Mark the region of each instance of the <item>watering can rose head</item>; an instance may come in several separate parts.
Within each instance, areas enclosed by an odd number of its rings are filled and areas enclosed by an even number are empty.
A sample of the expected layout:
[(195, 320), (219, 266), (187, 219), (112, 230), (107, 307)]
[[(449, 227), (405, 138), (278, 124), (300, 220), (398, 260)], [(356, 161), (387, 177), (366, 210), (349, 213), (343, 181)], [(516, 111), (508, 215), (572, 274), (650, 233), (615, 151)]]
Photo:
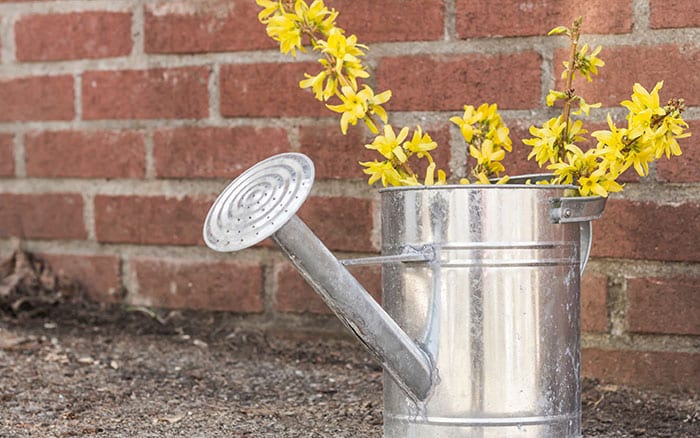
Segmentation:
[[(587, 44), (580, 45), (581, 23), (580, 17), (570, 27), (560, 26), (550, 30), (549, 35), (564, 35), (570, 39), (570, 55), (562, 74), (565, 84), (562, 90), (550, 90), (546, 98), (547, 106), (562, 102), (562, 114), (530, 128), (531, 138), (523, 139), (524, 144), (533, 147), (527, 159), (534, 159), (540, 167), (548, 169), (554, 176), (538, 183), (576, 185), (580, 196), (606, 196), (611, 192), (621, 191), (623, 187), (617, 180), (626, 169), (633, 168), (641, 177), (649, 174), (649, 164), (658, 159), (681, 155), (678, 139), (690, 136), (687, 123), (683, 119), (684, 104), (682, 99), (672, 99), (662, 106), (659, 94), (664, 82), (659, 82), (649, 91), (635, 82), (630, 100), (621, 101), (621, 106), (627, 109), (626, 126), (619, 127), (607, 116), (609, 129), (592, 132), (597, 145), (584, 151), (579, 145), (585, 140), (583, 121), (572, 117), (588, 117), (592, 108), (601, 107), (600, 103), (588, 103), (571, 88), (574, 77), (578, 74), (591, 82), (605, 62), (598, 56), (602, 49), (598, 46), (590, 52)], [(368, 47), (358, 43), (356, 35), (349, 35), (335, 24), (338, 12), (325, 6), (323, 0), (313, 0), (310, 4), (303, 0), (255, 0), (262, 9), (257, 18), (266, 26), (267, 34), (279, 43), (281, 52), (296, 55), (296, 51), (305, 51), (307, 46), (319, 54), (319, 71), (307, 74), (299, 83), (301, 88), (310, 89), (317, 100), (326, 103), (327, 109), (340, 114), (340, 127), (343, 134), (361, 120), (376, 137), (365, 148), (376, 151), (379, 156), (374, 161), (359, 162), (372, 185), (379, 180), (385, 186), (400, 186), (446, 184), (446, 172), (438, 168), (431, 154), (439, 145), (420, 127), (395, 129), (389, 122), (389, 117), (383, 106), (391, 99), (391, 90), (377, 92), (361, 81), (371, 76), (362, 60)], [(509, 131), (503, 122), (496, 104), (485, 103), (477, 107), (466, 105), (462, 116), (451, 117), (450, 121), (457, 125), (467, 145), (466, 159), (471, 166), (466, 178), (460, 178), (460, 184), (503, 184), (509, 181), (502, 159), (513, 149)], [(425, 167), (425, 173), (419, 175), (413, 168)]]

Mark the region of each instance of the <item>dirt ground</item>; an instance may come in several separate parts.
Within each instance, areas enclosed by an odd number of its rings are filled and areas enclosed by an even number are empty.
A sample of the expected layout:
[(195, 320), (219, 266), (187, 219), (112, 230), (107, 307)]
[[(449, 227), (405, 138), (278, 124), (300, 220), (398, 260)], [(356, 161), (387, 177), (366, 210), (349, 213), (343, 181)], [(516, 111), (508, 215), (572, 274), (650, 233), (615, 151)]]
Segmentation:
[[(78, 284), (53, 273), (47, 264), (27, 253), (19, 251), (0, 263), (0, 437), (248, 437), (376, 437), (382, 435), (381, 370), (356, 341), (346, 339), (302, 340), (241, 329), (240, 321), (231, 314), (198, 312), (158, 312), (151, 309), (95, 304), (85, 300)], [(645, 391), (584, 380), (583, 385), (583, 432), (585, 437), (700, 437), (700, 401), (696, 394)]]
[[(285, 339), (238, 329), (232, 317), (218, 313), (169, 313), (167, 320), (119, 306), (102, 307), (64, 302), (42, 315), (18, 318), (6, 315), (0, 318), (0, 437), (70, 437), (77, 436), (142, 437), (371, 437), (382, 435), (381, 370), (356, 342), (349, 340), (314, 341)], [(583, 436), (616, 437), (700, 437), (700, 402), (695, 395), (684, 393), (663, 393), (602, 384), (586, 379), (583, 396)]]

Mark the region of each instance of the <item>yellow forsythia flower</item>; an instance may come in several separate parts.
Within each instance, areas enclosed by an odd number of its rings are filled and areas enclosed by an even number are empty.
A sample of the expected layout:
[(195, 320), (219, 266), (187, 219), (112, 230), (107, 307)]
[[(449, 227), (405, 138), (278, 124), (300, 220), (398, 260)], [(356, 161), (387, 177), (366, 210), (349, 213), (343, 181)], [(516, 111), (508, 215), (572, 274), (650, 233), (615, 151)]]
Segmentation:
[(341, 88), (342, 92), (341, 99), (343, 103), (338, 105), (325, 105), (331, 110), (342, 114), (340, 123), (343, 135), (347, 133), (348, 124), (355, 125), (358, 120), (364, 120), (373, 133), (378, 133), (378, 129), (367, 115), (368, 113), (375, 114), (386, 124), (387, 116), (386, 112), (381, 105), (389, 100), (392, 92), (388, 91), (375, 95), (373, 90), (369, 86), (364, 85), (362, 90), (356, 93), (350, 86), (345, 86)]

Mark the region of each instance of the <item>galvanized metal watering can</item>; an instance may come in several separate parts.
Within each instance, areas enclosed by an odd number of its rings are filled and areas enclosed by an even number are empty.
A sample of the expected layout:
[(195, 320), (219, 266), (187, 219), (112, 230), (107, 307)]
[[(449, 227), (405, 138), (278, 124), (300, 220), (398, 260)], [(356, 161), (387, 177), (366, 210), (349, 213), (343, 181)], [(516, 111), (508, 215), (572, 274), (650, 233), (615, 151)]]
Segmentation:
[[(303, 154), (288, 153), (262, 161), (235, 179), (220, 195), (209, 211), (203, 231), (206, 244), (216, 251), (237, 251), (271, 237), (323, 300), (384, 366), (384, 437), (580, 437), (580, 275), (588, 255), (591, 240), (590, 221), (602, 216), (605, 199), (564, 197), (568, 186), (522, 184), (483, 186), (440, 186), (381, 189), (382, 215), (382, 256), (339, 261), (295, 214), (310, 192), (314, 176), (313, 163)], [(383, 264), (383, 309), (345, 268), (348, 264)]]

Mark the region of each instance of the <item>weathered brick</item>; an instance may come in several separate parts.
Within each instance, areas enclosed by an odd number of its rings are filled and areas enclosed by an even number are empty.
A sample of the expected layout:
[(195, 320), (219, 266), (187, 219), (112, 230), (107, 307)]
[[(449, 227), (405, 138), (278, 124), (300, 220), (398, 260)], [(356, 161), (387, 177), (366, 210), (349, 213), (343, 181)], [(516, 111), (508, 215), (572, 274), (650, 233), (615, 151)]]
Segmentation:
[(649, 6), (650, 8), (650, 26), (655, 29), (662, 28), (672, 28), (695, 27), (700, 26), (700, 6), (696, 0), (650, 0)]
[(700, 262), (700, 247), (694, 237), (700, 235), (700, 203), (683, 203), (676, 205), (661, 205), (647, 201), (636, 201), (609, 199), (603, 217), (593, 222), (594, 241), (591, 254), (596, 257), (612, 257), (651, 260)]
[[(664, 85), (659, 94), (662, 104), (674, 97), (684, 98), (687, 105), (700, 105), (700, 75), (696, 75), (696, 67), (700, 62), (700, 48), (691, 44), (673, 45), (604, 47), (598, 56), (606, 62), (605, 66), (599, 69), (600, 74), (590, 83), (578, 75), (573, 84), (577, 94), (585, 97), (587, 102), (602, 102), (603, 106), (617, 107), (622, 100), (628, 100), (632, 94), (634, 83), (639, 83), (650, 91), (656, 83), (663, 80)], [(562, 62), (568, 58), (568, 50), (562, 49), (555, 53), (555, 75), (558, 89), (562, 89), (564, 83), (560, 76), (563, 69)]]
[[(290, 263), (284, 263), (275, 267), (275, 300), (274, 309), (279, 312), (302, 313), (327, 314), (332, 313), (323, 301), (305, 281)], [(375, 266), (370, 268), (356, 269), (351, 272), (365, 288), (377, 301), (381, 303), (381, 270)]]
[(589, 0), (584, 3), (576, 0), (560, 0), (553, 2), (545, 0), (537, 0), (525, 2), (517, 0), (502, 0), (495, 4), (488, 0), (456, 0), (456, 26), (458, 37), (463, 38), (505, 36), (520, 36), (545, 35), (553, 28), (560, 25), (571, 27), (571, 23), (582, 15), (584, 33), (605, 34), (630, 32), (632, 28), (632, 0), (624, 0), (611, 2), (607, 0)]
[(290, 147), (286, 130), (279, 128), (264, 128), (244, 127), (222, 128), (217, 127), (199, 128), (186, 127), (160, 130), (154, 134), (154, 153), (156, 174), (161, 177), (173, 178), (186, 177), (213, 177), (234, 178), (254, 164), (272, 155), (289, 151)]
[(87, 237), (83, 216), (83, 200), (81, 195), (66, 193), (44, 194), (13, 194), (5, 193), (0, 195), (0, 237), (16, 237), (34, 239), (83, 239)]
[(186, 196), (179, 198), (160, 196), (97, 195), (94, 201), (96, 238), (99, 242), (174, 245), (195, 245), (203, 243), (202, 230), (205, 218), (214, 198)]
[(627, 281), (628, 308), (627, 313), (627, 325), (629, 331), (639, 333), (655, 333), (700, 335), (700, 298), (698, 286), (700, 278), (696, 277), (678, 278), (632, 278)]
[(116, 12), (96, 11), (59, 14), (42, 14), (22, 16), (15, 26), (16, 58), (20, 61), (46, 61), (103, 58), (129, 55), (132, 47), (131, 26), (131, 12)]
[(371, 235), (373, 227), (373, 215), (374, 208), (373, 203), (369, 200), (344, 197), (309, 197), (300, 210), (299, 215), (308, 225), (311, 229), (331, 250), (364, 252), (376, 250), (371, 240)]
[(682, 150), (682, 155), (677, 157), (673, 157), (669, 160), (664, 156), (656, 162), (656, 179), (662, 182), (687, 183), (700, 182), (700, 149), (697, 136), (700, 135), (700, 120), (689, 121), (689, 130), (693, 135), (688, 138), (678, 140)]
[(142, 136), (139, 132), (119, 131), (45, 131), (30, 133), (25, 137), (25, 152), (27, 176), (46, 177), (111, 178), (142, 178), (145, 173), (145, 148)]
[(328, 0), (326, 6), (333, 7), (339, 12), (338, 25), (346, 30), (348, 35), (353, 34), (358, 35), (358, 40), (362, 43), (393, 41), (415, 41), (438, 40), (442, 39), (444, 35), (444, 25), (445, 9), (443, 1), (427, 0), (384, 0), (380, 2), (373, 0), (355, 0), (351, 2), (335, 0)]
[(259, 117), (292, 116), (330, 116), (335, 114), (326, 108), (324, 104), (316, 100), (310, 91), (300, 89), (298, 84), (300, 80), (304, 79), (304, 72), (315, 74), (322, 69), (319, 63), (305, 62), (303, 63), (289, 63), (239, 64), (222, 66), (220, 73), (220, 87), (221, 91), (220, 106), (221, 114), (226, 117)]
[(677, 389), (688, 389), (697, 391), (700, 387), (700, 355), (692, 353), (648, 351), (606, 350), (592, 348), (582, 350), (582, 371), (584, 376), (600, 379), (601, 381), (642, 387), (661, 387)]
[(267, 49), (276, 47), (277, 43), (266, 35), (265, 26), (257, 21), (257, 14), (261, 9), (251, 0), (228, 0), (199, 2), (185, 1), (163, 1), (145, 4), (145, 52), (150, 53), (195, 53)]
[(14, 167), (13, 138), (12, 134), (0, 134), (0, 177), (7, 176), (13, 176), (15, 172)]
[[(534, 52), (511, 54), (455, 56), (412, 56), (383, 58), (380, 62), (376, 74), (378, 83), (377, 92), (391, 88), (393, 96), (387, 107), (393, 110), (439, 110), (462, 111), (464, 104), (479, 105), (484, 102), (497, 103), (502, 109), (525, 109), (538, 107), (540, 98), (540, 56)], [(518, 80), (512, 80), (517, 71)]]
[(129, 297), (131, 301), (142, 303), (157, 307), (199, 309), (248, 313), (258, 313), (264, 311), (263, 292), (263, 269), (258, 263), (235, 261), (220, 262), (209, 261), (144, 258), (133, 258), (130, 263), (133, 278), (138, 286), (138, 296)]
[(325, 125), (301, 126), (299, 133), (301, 147), (300, 152), (310, 157), (314, 163), (316, 179), (350, 179), (365, 178), (358, 161), (369, 161), (376, 157), (375, 153), (363, 147), (372, 140), (359, 129), (349, 129), (346, 135), (342, 135), (338, 124), (334, 123), (333, 125)]
[(38, 76), (0, 80), (0, 121), (16, 121), (71, 120), (74, 116), (74, 87), (73, 77), (66, 75), (57, 76)]
[(42, 253), (38, 255), (50, 265), (54, 273), (65, 276), (80, 283), (84, 288), (90, 299), (100, 302), (117, 302), (123, 299), (123, 290), (120, 275), (120, 261), (119, 256), (112, 255), (52, 254)]
[(589, 274), (585, 274), (581, 280), (581, 328), (583, 331), (600, 332), (607, 332), (609, 323), (607, 308), (607, 277), (601, 275)]
[(82, 94), (83, 116), (87, 120), (102, 119), (114, 119), (203, 118), (209, 115), (208, 80), (210, 72), (210, 67), (184, 67), (179, 68), (140, 70), (108, 71), (95, 71), (83, 73), (82, 82)]

